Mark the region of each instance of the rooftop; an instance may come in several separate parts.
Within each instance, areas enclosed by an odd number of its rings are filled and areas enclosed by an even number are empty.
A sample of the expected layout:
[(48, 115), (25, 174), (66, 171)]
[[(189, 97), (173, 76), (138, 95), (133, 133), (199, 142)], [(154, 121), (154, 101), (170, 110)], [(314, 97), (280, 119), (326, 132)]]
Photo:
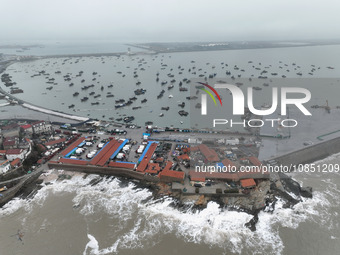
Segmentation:
[(12, 167), (15, 167), (17, 165), (21, 162), (20, 158), (17, 158), (15, 159), (10, 163)]
[(219, 158), (215, 150), (211, 149), (206, 145), (204, 144), (200, 144), (198, 147), (201, 152), (208, 161), (215, 162), (219, 161)]
[(256, 186), (256, 184), (253, 178), (252, 180), (251, 178), (249, 179), (244, 179), (240, 181), (242, 187), (245, 188), (250, 188)]
[(8, 149), (6, 152), (7, 155), (12, 155), (21, 154), (23, 151), (23, 149)]
[(33, 127), (29, 124), (24, 125), (20, 126), (21, 128), (26, 129)]
[(62, 143), (66, 141), (66, 138), (61, 138), (56, 140), (50, 141), (45, 143), (45, 146), (51, 146), (57, 144)]
[(159, 145), (156, 143), (151, 143), (151, 144), (148, 150), (145, 154), (142, 160), (138, 166), (137, 169), (137, 171), (142, 172), (144, 172), (153, 154), (156, 149), (156, 147)]

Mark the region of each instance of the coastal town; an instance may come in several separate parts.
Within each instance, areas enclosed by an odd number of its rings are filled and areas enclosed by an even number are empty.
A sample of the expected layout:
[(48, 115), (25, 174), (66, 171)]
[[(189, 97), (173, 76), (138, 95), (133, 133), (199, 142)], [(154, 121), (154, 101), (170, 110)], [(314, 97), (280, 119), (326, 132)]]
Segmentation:
[[(75, 173), (92, 174), (97, 174), (101, 176), (114, 176), (135, 181), (152, 188), (156, 196), (172, 196), (183, 202), (189, 200), (195, 200), (196, 206), (205, 206), (208, 201), (217, 199), (223, 204), (233, 207), (238, 207), (251, 212), (256, 212), (266, 207), (270, 200), (274, 198), (273, 190), (284, 192), (287, 184), (285, 178), (281, 179), (279, 174), (270, 173), (262, 169), (263, 164), (257, 157), (261, 142), (259, 138), (230, 135), (214, 132), (174, 128), (160, 128), (149, 125), (142, 127), (130, 124), (120, 125), (104, 121), (92, 120), (74, 125), (62, 123), (52, 123), (45, 121), (26, 121), (2, 120), (1, 125), (2, 144), (0, 170), (1, 175), (0, 184), (0, 204), (3, 205), (15, 196), (29, 196), (42, 186), (47, 185), (52, 181), (61, 181), (66, 178), (71, 178)], [(311, 190), (298, 187), (297, 194), (311, 197)], [(275, 165), (275, 160), (265, 163)], [(221, 169), (213, 172), (212, 167)], [(249, 171), (239, 171), (248, 167)], [(296, 203), (296, 199), (291, 198)]]

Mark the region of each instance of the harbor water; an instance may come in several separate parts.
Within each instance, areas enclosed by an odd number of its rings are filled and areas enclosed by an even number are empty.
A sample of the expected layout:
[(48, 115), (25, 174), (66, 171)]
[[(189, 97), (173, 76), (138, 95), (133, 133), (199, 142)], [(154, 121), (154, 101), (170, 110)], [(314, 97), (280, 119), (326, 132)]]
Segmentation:
[[(260, 86), (262, 90), (254, 92), (254, 96), (260, 105), (264, 103), (270, 103), (271, 91), (272, 87), (277, 86), (275, 79), (284, 83), (284, 79), (277, 79), (284, 75), (288, 78), (336, 78), (340, 76), (340, 66), (337, 60), (340, 53), (340, 46), (322, 46), (266, 49), (174, 53), (151, 55), (124, 55), (117, 57), (50, 58), (32, 61), (19, 62), (10, 66), (6, 72), (13, 77), (12, 81), (18, 83), (14, 85), (25, 92), (14, 96), (43, 107), (81, 116), (109, 120), (110, 118), (119, 119), (125, 116), (134, 115), (136, 124), (143, 125), (147, 121), (151, 121), (160, 126), (190, 127), (189, 116), (185, 117), (178, 114), (179, 110), (190, 111), (190, 104), (197, 104), (201, 99), (187, 100), (190, 90), (197, 85), (194, 81), (205, 76), (214, 75), (218, 79), (223, 79), (227, 82), (234, 84), (240, 79), (257, 78), (263, 70), (268, 71), (265, 75), (269, 78), (262, 81), (270, 86), (265, 86), (250, 81), (241, 86), (242, 91), (251, 86)], [(326, 100), (334, 107), (338, 105), (339, 81), (331, 84), (321, 84), (312, 91), (313, 100), (320, 105), (325, 104)], [(135, 96), (134, 91), (142, 88), (146, 89), (146, 94), (138, 95), (131, 105), (116, 109), (116, 100), (124, 99), (125, 103), (131, 98)], [(186, 102), (184, 109), (177, 105)], [(169, 111), (163, 111), (161, 107), (169, 107)], [(34, 76), (45, 70), (45, 75)], [(186, 78), (193, 81), (189, 83), (183, 82)], [(70, 81), (65, 81), (66, 74), (70, 77)], [(163, 97), (157, 98), (163, 89)], [(189, 89), (181, 92), (180, 87)], [(313, 75), (308, 74), (315, 68)], [(227, 75), (226, 71), (230, 71), (232, 75)], [(86, 89), (81, 89), (86, 86), (92, 86)], [(235, 80), (231, 80), (231, 76), (235, 76)], [(165, 117), (159, 117), (162, 112)], [(77, 91), (80, 95), (74, 96)], [(82, 101), (85, 96), (88, 100)], [(11, 89), (1, 86), (9, 91)], [(167, 88), (172, 84), (173, 88)], [(213, 81), (208, 79), (208, 83)], [(83, 74), (79, 75), (82, 70)]]

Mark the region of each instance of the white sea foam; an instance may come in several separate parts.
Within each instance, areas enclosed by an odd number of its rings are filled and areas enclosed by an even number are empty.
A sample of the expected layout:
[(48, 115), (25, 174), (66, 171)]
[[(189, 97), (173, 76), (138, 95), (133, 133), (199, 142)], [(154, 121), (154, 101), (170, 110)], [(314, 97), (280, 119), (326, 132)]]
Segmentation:
[[(125, 234), (117, 236), (111, 247), (89, 250), (90, 254), (111, 254), (123, 249), (141, 248), (147, 245), (152, 245), (151, 240), (157, 243), (157, 238), (160, 234), (173, 233), (179, 238), (189, 242), (218, 246), (226, 250), (230, 250), (235, 253), (241, 253), (245, 247), (250, 248), (256, 253), (261, 253), (264, 248), (267, 254), (278, 254), (283, 251), (284, 245), (279, 235), (279, 226), (290, 228), (297, 228), (300, 223), (314, 217), (318, 218), (321, 213), (317, 209), (331, 206), (323, 194), (316, 192), (313, 199), (306, 199), (292, 209), (283, 207), (283, 202), (278, 200), (274, 213), (260, 212), (256, 232), (252, 232), (244, 225), (253, 217), (245, 213), (220, 209), (217, 203), (212, 202), (208, 203), (207, 208), (196, 213), (190, 209), (184, 212), (174, 208), (170, 204), (174, 201), (170, 198), (156, 201), (152, 200), (142, 204), (142, 201), (150, 197), (150, 193), (143, 189), (134, 189), (133, 183), (122, 189), (119, 185), (119, 181), (115, 179), (114, 181), (106, 180), (87, 191), (78, 190), (73, 202), (82, 204), (80, 211), (83, 215), (94, 214), (100, 210), (105, 212), (123, 222), (121, 227), (125, 228)], [(127, 228), (127, 222), (134, 221), (133, 228)]]
[(44, 202), (49, 194), (57, 195), (66, 192), (74, 193), (73, 203), (78, 206), (79, 213), (85, 217), (105, 213), (109, 218), (117, 219), (118, 225), (114, 225), (112, 244), (107, 247), (100, 247), (96, 238), (89, 227), (88, 232), (89, 241), (86, 245), (83, 254), (109, 254), (116, 253), (123, 249), (133, 249), (151, 246), (160, 241), (164, 234), (170, 233), (187, 242), (199, 243), (219, 247), (225, 250), (240, 254), (245, 249), (251, 249), (254, 253), (279, 254), (284, 250), (284, 244), (279, 234), (279, 227), (297, 228), (301, 222), (309, 220), (335, 228), (337, 223), (333, 215), (329, 215), (328, 210), (333, 204), (329, 201), (340, 193), (336, 185), (331, 180), (324, 180), (328, 187), (325, 192), (314, 192), (314, 199), (306, 199), (302, 202), (295, 205), (293, 209), (283, 207), (283, 202), (279, 200), (276, 204), (274, 213), (260, 212), (256, 231), (252, 232), (244, 225), (253, 217), (246, 213), (221, 209), (217, 203), (213, 202), (208, 203), (207, 208), (200, 211), (194, 211), (190, 208), (181, 211), (171, 206), (173, 199), (169, 198), (156, 200), (151, 198), (151, 193), (148, 189), (137, 188), (134, 183), (122, 184), (118, 179), (112, 178), (104, 179), (94, 186), (88, 185), (90, 181), (99, 177), (95, 175), (90, 175), (85, 179), (81, 177), (75, 177), (70, 180), (54, 183), (40, 189), (31, 201), (15, 199), (0, 210), (0, 218), (22, 209), (28, 212), (35, 206), (43, 206)]
[(68, 192), (74, 192), (80, 186), (88, 184), (92, 179), (96, 177), (96, 175), (92, 175), (85, 179), (80, 176), (74, 177), (73, 180), (54, 183), (51, 185), (47, 185), (42, 188), (36, 193), (32, 199), (26, 200), (28, 199), (15, 198), (3, 206), (0, 210), (0, 218), (1, 218), (16, 212), (21, 209), (25, 210), (26, 212), (30, 212), (34, 206), (43, 206), (44, 203), (50, 192), (54, 194), (59, 193), (63, 191)]
[(92, 251), (92, 253), (98, 253), (99, 249), (99, 245), (97, 240), (91, 235), (89, 234), (87, 235), (90, 240), (86, 245), (85, 249), (83, 253), (83, 255), (86, 255), (87, 253), (88, 248), (90, 248)]

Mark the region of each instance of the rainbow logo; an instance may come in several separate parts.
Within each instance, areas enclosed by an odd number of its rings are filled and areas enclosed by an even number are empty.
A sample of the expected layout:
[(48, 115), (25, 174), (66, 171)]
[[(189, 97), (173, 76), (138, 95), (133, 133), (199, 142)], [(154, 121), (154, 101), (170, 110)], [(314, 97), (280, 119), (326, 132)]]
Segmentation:
[[(203, 85), (208, 88), (213, 92), (214, 92), (214, 93), (218, 99), (222, 107), (222, 101), (219, 94), (217, 92), (213, 87), (205, 83), (199, 82), (198, 83), (202, 85)], [(215, 98), (210, 91), (204, 88), (198, 88), (200, 89), (208, 94), (213, 100), (216, 106), (217, 106), (217, 102), (216, 102)]]

